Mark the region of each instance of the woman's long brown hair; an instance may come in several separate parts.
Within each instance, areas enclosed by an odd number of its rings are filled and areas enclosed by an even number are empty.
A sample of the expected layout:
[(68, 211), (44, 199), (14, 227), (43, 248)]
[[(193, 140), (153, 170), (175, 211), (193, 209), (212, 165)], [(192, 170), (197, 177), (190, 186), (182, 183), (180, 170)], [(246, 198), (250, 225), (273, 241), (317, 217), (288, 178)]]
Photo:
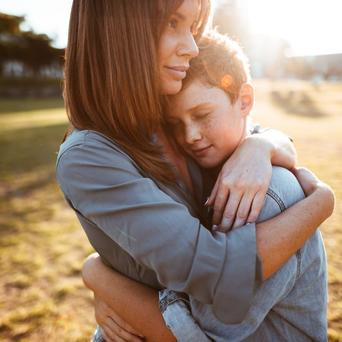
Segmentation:
[[(173, 182), (175, 178), (173, 171), (163, 157), (161, 149), (152, 142), (152, 136), (160, 126), (162, 119), (162, 99), (159, 88), (157, 49), (160, 36), (171, 14), (179, 7), (184, 0), (74, 0), (71, 12), (68, 42), (65, 59), (65, 78), (64, 97), (68, 115), (72, 127), (79, 129), (90, 129), (102, 133), (111, 138), (127, 152), (146, 173), (165, 183)], [(208, 17), (210, 0), (200, 0), (201, 8), (200, 18), (198, 22), (198, 38), (202, 33)]]

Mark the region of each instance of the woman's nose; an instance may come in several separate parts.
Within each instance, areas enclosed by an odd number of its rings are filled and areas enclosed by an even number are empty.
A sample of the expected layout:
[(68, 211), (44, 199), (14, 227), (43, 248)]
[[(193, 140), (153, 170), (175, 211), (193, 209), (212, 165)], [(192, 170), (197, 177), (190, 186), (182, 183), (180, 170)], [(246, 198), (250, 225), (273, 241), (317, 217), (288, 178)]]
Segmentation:
[(197, 56), (199, 54), (199, 50), (196, 42), (192, 33), (190, 31), (184, 38), (184, 39), (181, 44), (180, 44), (177, 52), (179, 56), (188, 56), (189, 58), (193, 58)]

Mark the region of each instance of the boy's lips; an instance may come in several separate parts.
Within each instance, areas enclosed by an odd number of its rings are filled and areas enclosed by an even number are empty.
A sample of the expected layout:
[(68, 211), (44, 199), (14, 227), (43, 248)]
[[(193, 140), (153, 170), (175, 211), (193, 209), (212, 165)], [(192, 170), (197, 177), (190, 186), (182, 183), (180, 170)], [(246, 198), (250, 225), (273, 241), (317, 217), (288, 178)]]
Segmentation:
[(210, 146), (202, 147), (204, 148), (191, 149), (192, 154), (197, 157), (203, 157), (208, 151), (212, 146), (213, 145), (208, 145)]

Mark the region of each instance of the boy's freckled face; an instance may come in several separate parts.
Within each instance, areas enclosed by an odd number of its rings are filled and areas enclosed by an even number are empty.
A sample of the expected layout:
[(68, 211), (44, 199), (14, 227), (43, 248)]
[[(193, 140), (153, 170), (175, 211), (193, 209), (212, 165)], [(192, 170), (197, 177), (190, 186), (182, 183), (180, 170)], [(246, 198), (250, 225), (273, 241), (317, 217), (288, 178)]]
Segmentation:
[(231, 155), (245, 135), (246, 118), (241, 112), (239, 98), (233, 105), (229, 97), (222, 89), (203, 84), (202, 82), (195, 80), (177, 95), (171, 97), (171, 111), (168, 120), (175, 138), (181, 147), (204, 168), (209, 168), (216, 167), (227, 159)]

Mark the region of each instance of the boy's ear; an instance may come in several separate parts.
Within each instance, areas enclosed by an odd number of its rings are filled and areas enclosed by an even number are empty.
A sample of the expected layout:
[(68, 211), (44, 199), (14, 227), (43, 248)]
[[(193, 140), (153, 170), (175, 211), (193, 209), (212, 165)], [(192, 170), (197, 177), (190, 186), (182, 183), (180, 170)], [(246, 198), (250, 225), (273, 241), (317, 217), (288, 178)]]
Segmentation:
[(245, 116), (249, 115), (250, 112), (254, 104), (254, 90), (253, 86), (249, 83), (245, 83), (241, 86), (239, 94), (240, 102), (240, 107), (241, 113)]

